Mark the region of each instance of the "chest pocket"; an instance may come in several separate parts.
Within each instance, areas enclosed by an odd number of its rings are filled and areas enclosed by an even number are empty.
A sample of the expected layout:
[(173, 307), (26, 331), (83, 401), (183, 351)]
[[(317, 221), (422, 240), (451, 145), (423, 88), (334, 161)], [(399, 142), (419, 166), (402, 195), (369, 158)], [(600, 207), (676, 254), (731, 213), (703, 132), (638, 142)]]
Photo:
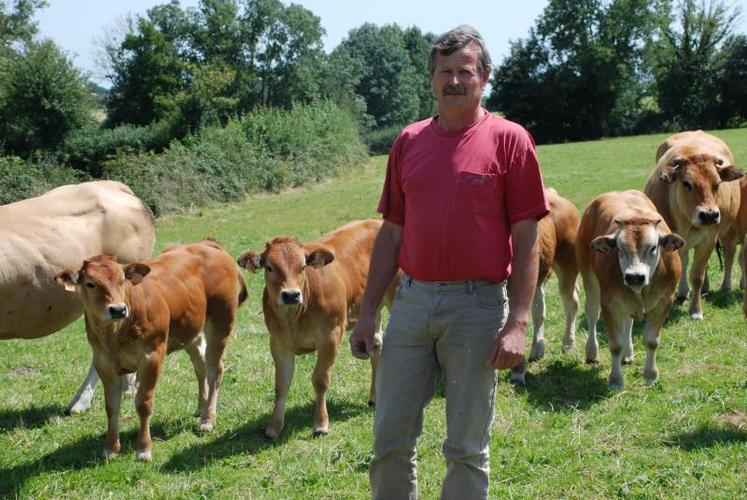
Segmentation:
[(454, 198), (454, 210), (461, 213), (479, 213), (489, 215), (497, 215), (499, 211), (498, 176), (496, 174), (471, 172), (465, 171), (459, 173)]

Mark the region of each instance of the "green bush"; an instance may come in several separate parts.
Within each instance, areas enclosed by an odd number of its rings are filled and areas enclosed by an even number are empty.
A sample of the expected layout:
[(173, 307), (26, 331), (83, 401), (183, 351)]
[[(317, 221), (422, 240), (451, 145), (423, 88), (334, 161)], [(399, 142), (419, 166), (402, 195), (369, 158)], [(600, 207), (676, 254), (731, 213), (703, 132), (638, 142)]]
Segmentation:
[(373, 154), (388, 154), (394, 141), (404, 126), (399, 125), (395, 125), (391, 126), (374, 129), (365, 134), (364, 138), (364, 142), (368, 148), (369, 152)]
[(61, 185), (80, 182), (84, 180), (82, 175), (72, 169), (60, 166), (50, 161), (45, 161), (36, 164), (25, 161), (18, 157), (12, 156), (0, 156), (0, 205), (10, 203), (37, 196), (53, 188)]

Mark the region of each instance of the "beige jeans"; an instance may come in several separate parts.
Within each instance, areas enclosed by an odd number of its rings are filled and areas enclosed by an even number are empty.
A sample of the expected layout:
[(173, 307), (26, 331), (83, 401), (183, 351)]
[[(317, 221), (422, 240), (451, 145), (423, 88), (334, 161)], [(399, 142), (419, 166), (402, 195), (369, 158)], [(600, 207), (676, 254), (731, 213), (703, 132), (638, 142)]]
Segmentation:
[(489, 478), (489, 442), (493, 415), (496, 381), (495, 371), (486, 364), (495, 335), (504, 324), (508, 308), (505, 285), (481, 280), (456, 282), (422, 282), (405, 276), (398, 290), (384, 340), (378, 376), (374, 436), (374, 457), (369, 465), (373, 499), (417, 499), (416, 442), (422, 430), (424, 408), (433, 396), (438, 382), (443, 375), (446, 401), (447, 435), (442, 447), (447, 469), (440, 498), (464, 500), (487, 498)]

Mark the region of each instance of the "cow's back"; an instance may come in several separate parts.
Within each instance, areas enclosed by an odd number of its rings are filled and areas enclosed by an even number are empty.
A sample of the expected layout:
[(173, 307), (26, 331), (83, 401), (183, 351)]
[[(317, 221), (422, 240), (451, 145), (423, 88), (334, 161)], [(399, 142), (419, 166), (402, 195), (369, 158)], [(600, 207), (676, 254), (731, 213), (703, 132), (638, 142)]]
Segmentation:
[(0, 285), (0, 338), (34, 338), (47, 335), (67, 325), (82, 314), (82, 307), (74, 294), (67, 293), (54, 282), (54, 275), (66, 269), (78, 269), (85, 258), (101, 254), (115, 255), (123, 262), (142, 260), (151, 255), (155, 239), (155, 221), (148, 207), (125, 185), (114, 181), (98, 181), (59, 187), (40, 196), (0, 207)]

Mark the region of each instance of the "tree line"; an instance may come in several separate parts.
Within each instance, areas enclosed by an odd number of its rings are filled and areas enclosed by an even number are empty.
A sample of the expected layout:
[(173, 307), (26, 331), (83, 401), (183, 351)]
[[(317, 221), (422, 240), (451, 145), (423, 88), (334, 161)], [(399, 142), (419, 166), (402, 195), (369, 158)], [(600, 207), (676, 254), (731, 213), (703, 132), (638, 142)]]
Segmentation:
[[(92, 118), (91, 84), (52, 41), (39, 39), (33, 16), (46, 0), (0, 0), (0, 146), (5, 154), (26, 158), (46, 153), (95, 175), (102, 159), (120, 150), (161, 151), (173, 140), (195, 134), (206, 127), (221, 126), (254, 110), (269, 108), (292, 109), (295, 105), (328, 101), (352, 116), (369, 145), (385, 147), (402, 125), (429, 116), (436, 110), (425, 62), (435, 36), (416, 27), (366, 24), (352, 30), (330, 54), (324, 53), (322, 19), (304, 7), (275, 0), (201, 0), (195, 8), (183, 8), (177, 0), (161, 4), (130, 20), (124, 33), (102, 43), (111, 87), (102, 104), (106, 119), (100, 124)], [(486, 107), (526, 126), (539, 142), (566, 141), (667, 130), (744, 126), (747, 121), (747, 37), (733, 31), (739, 12), (735, 3), (721, 0), (550, 0), (525, 39), (512, 41), (510, 54), (496, 66)]]

